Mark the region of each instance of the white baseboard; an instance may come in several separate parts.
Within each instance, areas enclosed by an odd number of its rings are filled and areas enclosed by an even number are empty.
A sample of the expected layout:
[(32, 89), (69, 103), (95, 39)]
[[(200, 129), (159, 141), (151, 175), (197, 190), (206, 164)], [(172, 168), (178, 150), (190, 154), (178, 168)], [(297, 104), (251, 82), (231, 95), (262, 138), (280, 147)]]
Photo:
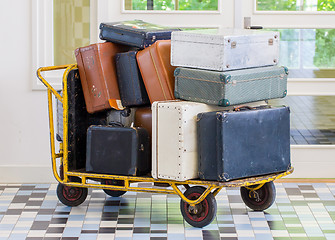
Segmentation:
[(49, 165), (42, 166), (20, 165), (6, 165), (0, 166), (0, 183), (4, 184), (11, 183), (55, 183), (57, 182), (53, 175), (51, 164)]
[[(295, 169), (293, 173), (285, 178), (335, 178), (335, 145), (291, 145), (291, 157), (292, 165)], [(14, 165), (8, 165), (0, 166), (0, 184), (13, 183), (57, 183), (53, 175), (51, 164), (50, 165), (38, 166), (22, 165), (18, 166)]]
[(335, 178), (335, 145), (291, 145), (291, 159), (292, 165), (295, 169), (293, 173), (286, 178)]
[(290, 78), (292, 79), (288, 79), (287, 85), (288, 95), (293, 96), (324, 96), (335, 95), (335, 79), (333, 78), (328, 79), (324, 78), (318, 79), (304, 79)]

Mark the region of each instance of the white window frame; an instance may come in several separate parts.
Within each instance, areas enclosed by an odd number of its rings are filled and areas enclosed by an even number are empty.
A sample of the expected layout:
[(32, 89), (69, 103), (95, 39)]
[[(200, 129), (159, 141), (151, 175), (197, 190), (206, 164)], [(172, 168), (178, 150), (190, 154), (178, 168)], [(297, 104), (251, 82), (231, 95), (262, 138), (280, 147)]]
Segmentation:
[[(335, 25), (334, 21), (335, 13), (334, 11), (257, 11), (255, 0), (244, 0), (242, 8), (242, 17), (251, 17), (251, 25), (260, 25), (266, 28), (270, 28), (305, 29), (334, 29)], [(329, 95), (335, 95), (335, 78), (288, 78), (288, 95), (310, 95), (314, 96)], [(243, 24), (243, 18), (239, 18), (240, 24)], [(271, 21), (269, 21), (269, 17), (271, 17)], [(305, 19), (302, 21), (297, 19)]]
[[(53, 16), (53, 0), (32, 0), (32, 90), (46, 90), (45, 86), (40, 82), (36, 76), (36, 72), (39, 67), (54, 66), (54, 39)], [(96, 6), (98, 0), (90, 0), (90, 42), (97, 42), (98, 34), (96, 37), (95, 35), (97, 31), (97, 15)], [(51, 72), (47, 72), (43, 73), (44, 76), (49, 83), (57, 90), (62, 89), (62, 71), (55, 71)]]
[[(153, 18), (155, 18), (155, 23), (173, 27), (177, 26), (184, 27), (197, 27), (220, 28), (220, 21), (215, 21), (215, 19), (220, 19), (221, 15), (223, 18), (223, 7), (225, 4), (231, 8), (232, 5), (234, 5), (234, 0), (218, 0), (218, 10), (208, 11), (193, 11), (173, 10), (169, 11), (153, 10), (125, 10), (125, 0), (119, 1), (99, 0), (97, 4), (97, 23), (113, 21), (119, 21), (133, 19), (141, 19), (149, 22), (153, 22)], [(185, 18), (192, 19), (200, 18), (206, 20), (201, 23), (198, 21), (181, 20), (181, 18)], [(177, 20), (171, 20), (172, 19), (179, 19)], [(228, 12), (227, 14), (233, 14)], [(233, 15), (231, 17), (233, 20)]]

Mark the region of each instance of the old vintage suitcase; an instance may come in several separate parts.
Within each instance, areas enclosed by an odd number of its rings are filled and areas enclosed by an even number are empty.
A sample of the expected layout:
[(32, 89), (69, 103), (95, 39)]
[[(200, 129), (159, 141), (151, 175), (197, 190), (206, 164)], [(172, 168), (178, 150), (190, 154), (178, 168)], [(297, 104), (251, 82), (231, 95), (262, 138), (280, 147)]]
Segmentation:
[(209, 29), (205, 30), (194, 30), (175, 32), (172, 33), (171, 42), (171, 65), (176, 66), (187, 67), (220, 71), (274, 65), (278, 63), (279, 51), (279, 33), (275, 32), (258, 30), (234, 29)]
[(75, 53), (83, 89), (87, 110), (90, 114), (91, 113), (112, 108), (119, 109), (123, 109), (120, 98), (115, 65), (115, 54), (129, 50), (129, 48), (124, 46), (108, 42), (104, 43), (98, 43), (76, 49)]
[[(68, 169), (71, 170), (81, 169), (85, 168), (86, 160), (86, 138), (87, 130), (90, 125), (96, 125), (100, 124), (103, 125), (107, 124), (106, 117), (107, 117), (105, 112), (101, 112), (90, 114), (86, 111), (86, 107), (80, 79), (78, 69), (69, 71), (67, 82), (68, 102)], [(63, 115), (62, 114), (58, 116), (61, 120)], [(62, 139), (63, 133), (59, 133)]]
[(162, 40), (171, 39), (171, 31), (179, 31), (179, 29), (148, 23), (141, 20), (135, 20), (131, 21), (126, 21), (107, 23), (100, 23), (100, 39), (131, 46), (137, 47), (142, 49), (151, 45), (158, 40)]
[(137, 60), (143, 79), (150, 101), (152, 103), (155, 101), (174, 100), (174, 73), (175, 67), (171, 66), (170, 61), (170, 54), (171, 40), (161, 40), (156, 42), (151, 46), (137, 53)]
[(122, 110), (118, 110), (112, 109), (108, 111), (107, 112), (107, 124), (113, 126), (131, 127), (134, 122), (136, 108), (126, 108)]
[(135, 127), (141, 127), (146, 129), (148, 133), (151, 142), (152, 130), (152, 112), (151, 107), (143, 107), (141, 108), (137, 108), (135, 115), (134, 124)]
[(147, 131), (142, 128), (133, 128), (104, 126), (90, 126), (88, 130), (87, 139), (87, 152), (86, 171), (96, 173), (120, 175), (130, 175), (137, 176), (149, 173), (151, 169), (151, 165), (149, 153), (149, 139)]
[(166, 179), (171, 179), (179, 181), (196, 178), (198, 177), (198, 159), (196, 127), (196, 117), (198, 113), (225, 109), (217, 106), (194, 102), (182, 101), (163, 101), (161, 102), (154, 102), (152, 106), (152, 174), (153, 178)]
[(143, 82), (142, 77), (137, 64), (136, 57), (137, 51), (130, 51), (129, 52), (116, 54), (116, 63), (117, 77), (118, 83), (122, 104), (124, 106), (134, 106), (151, 105)]
[(225, 106), (233, 105), (250, 102), (285, 97), (287, 93), (287, 81), (288, 69), (284, 67), (269, 66), (267, 67), (263, 67), (230, 71), (222, 72), (196, 69), (186, 68), (177, 68), (175, 71), (175, 97), (177, 98), (210, 104)]
[(290, 111), (288, 107), (260, 107), (255, 109), (241, 108), (240, 111), (227, 111), (200, 113), (197, 118), (197, 122), (199, 161), (199, 177), (206, 180), (225, 181), (241, 178), (274, 173), (288, 170), (290, 167), (290, 121), (289, 117)]

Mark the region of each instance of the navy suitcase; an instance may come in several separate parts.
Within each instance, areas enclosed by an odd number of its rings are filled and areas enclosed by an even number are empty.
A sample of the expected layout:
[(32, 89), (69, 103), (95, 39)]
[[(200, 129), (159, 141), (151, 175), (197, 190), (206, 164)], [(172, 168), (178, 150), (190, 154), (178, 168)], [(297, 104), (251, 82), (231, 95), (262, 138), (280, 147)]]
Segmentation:
[(289, 115), (290, 111), (288, 107), (281, 107), (273, 108), (266, 106), (253, 109), (240, 108), (240, 111), (229, 111), (200, 113), (197, 117), (197, 121), (199, 161), (199, 177), (206, 180), (225, 181), (242, 178), (268, 174), (286, 171), (290, 168), (290, 122)]
[(147, 131), (143, 128), (111, 127), (113, 126), (90, 126), (87, 135), (87, 148), (86, 171), (96, 173), (118, 175), (130, 175), (134, 176), (145, 175), (151, 171), (150, 150), (149, 137)]
[(118, 85), (122, 103), (123, 106), (131, 107), (134, 106), (141, 106), (151, 104), (147, 94), (143, 81), (142, 77), (137, 64), (136, 57), (137, 51), (131, 51), (124, 53), (118, 53), (115, 58), (116, 58), (116, 65)]
[(159, 25), (148, 23), (141, 20), (134, 20), (132, 21), (126, 21), (107, 23), (100, 23), (100, 39), (122, 44), (130, 46), (137, 47), (142, 49), (152, 45), (155, 41), (160, 40), (166, 40), (171, 39), (171, 31), (178, 31), (181, 29), (167, 27)]
[[(81, 169), (85, 168), (86, 160), (86, 138), (87, 130), (90, 125), (104, 124), (105, 126), (107, 123), (107, 116), (105, 112), (102, 112), (91, 114), (87, 112), (82, 88), (78, 69), (74, 69), (69, 72), (67, 81), (68, 103), (68, 169), (71, 170)], [(58, 136), (59, 140), (61, 140), (63, 136)], [(62, 115), (61, 110), (57, 114)], [(58, 117), (58, 119), (62, 119), (62, 117)], [(58, 135), (63, 135), (62, 132)]]

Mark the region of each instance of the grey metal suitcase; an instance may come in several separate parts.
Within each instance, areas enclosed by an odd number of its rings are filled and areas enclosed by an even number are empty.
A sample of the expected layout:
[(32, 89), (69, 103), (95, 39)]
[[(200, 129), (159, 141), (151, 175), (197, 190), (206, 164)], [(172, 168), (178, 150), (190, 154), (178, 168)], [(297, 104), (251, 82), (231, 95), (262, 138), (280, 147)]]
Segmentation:
[(227, 106), (269, 99), (286, 97), (287, 91), (287, 80), (288, 70), (286, 67), (268, 66), (270, 67), (265, 67), (237, 70), (221, 72), (186, 68), (177, 68), (174, 73), (175, 77), (175, 97), (181, 99), (193, 101), (222, 106)]
[(198, 30), (180, 31), (172, 32), (171, 39), (171, 65), (176, 66), (187, 67), (220, 71), (274, 65), (278, 64), (279, 52), (279, 33), (270, 31), (238, 29), (206, 29), (204, 30)]

